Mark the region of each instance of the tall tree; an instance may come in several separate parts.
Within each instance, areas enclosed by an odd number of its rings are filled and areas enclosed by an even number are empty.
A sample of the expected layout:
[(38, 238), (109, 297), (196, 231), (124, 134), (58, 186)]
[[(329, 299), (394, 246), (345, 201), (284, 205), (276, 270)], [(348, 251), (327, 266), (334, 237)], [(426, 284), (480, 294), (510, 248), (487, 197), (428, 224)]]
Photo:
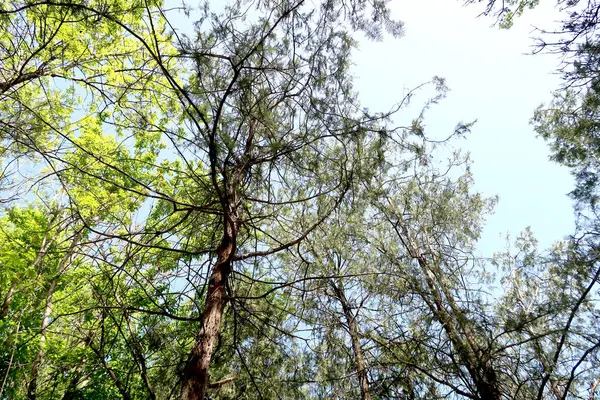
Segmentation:
[[(329, 2), (312, 11), (301, 1), (283, 4), (259, 3), (257, 18), (246, 20), (246, 3), (236, 4), (218, 15), (204, 12), (193, 40), (176, 33), (159, 4), (146, 2), (61, 2), (43, 1), (12, 4), (1, 11), (7, 32), (5, 46), (15, 64), (7, 67), (2, 92), (10, 101), (2, 111), (9, 157), (34, 154), (52, 171), (50, 177), (68, 194), (69, 206), (92, 236), (101, 255), (106, 245), (158, 250), (178, 255), (163, 270), (187, 268), (187, 279), (197, 300), (205, 303), (197, 308), (200, 329), (181, 376), (182, 398), (203, 398), (210, 383), (208, 371), (220, 333), (224, 311), (234, 285), (230, 281), (235, 265), (284, 250), (296, 245), (321, 224), (344, 197), (354, 165), (346, 150), (364, 137), (386, 135), (378, 124), (390, 114), (370, 114), (360, 109), (351, 90), (348, 59), (353, 42), (339, 21), (346, 17), (354, 29), (364, 30), (370, 37), (379, 37), (382, 27), (398, 35), (402, 26), (392, 21), (384, 2), (369, 9), (363, 2)], [(116, 319), (104, 299), (99, 298), (103, 333), (109, 320), (129, 344), (147, 389), (151, 393), (140, 342), (135, 336), (129, 310)], [(91, 336), (84, 339), (98, 356), (122, 397), (131, 396), (113, 367), (107, 365), (104, 337), (96, 347)], [(130, 258), (110, 260), (136, 277), (148, 264), (135, 265)], [(312, 219), (298, 218), (308, 209), (318, 210)], [(139, 287), (143, 292), (147, 283), (134, 281), (127, 290)], [(205, 262), (200, 271), (190, 267), (191, 260)], [(176, 161), (159, 161), (160, 150), (172, 157)], [(136, 223), (136, 213), (147, 214), (143, 224)], [(41, 32), (34, 29), (39, 21), (49, 21)], [(269, 232), (276, 226), (280, 235), (276, 238)], [(156, 310), (165, 306), (150, 299)], [(29, 41), (27, 31), (40, 35)], [(63, 85), (72, 85), (64, 98)]]

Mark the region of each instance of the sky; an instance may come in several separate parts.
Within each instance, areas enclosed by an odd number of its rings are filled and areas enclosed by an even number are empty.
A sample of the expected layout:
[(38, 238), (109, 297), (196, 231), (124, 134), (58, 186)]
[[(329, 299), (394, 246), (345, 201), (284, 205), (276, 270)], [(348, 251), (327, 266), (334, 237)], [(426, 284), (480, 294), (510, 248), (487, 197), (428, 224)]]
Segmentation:
[[(396, 40), (388, 35), (379, 44), (362, 39), (354, 58), (355, 89), (360, 93), (360, 101), (372, 110), (387, 110), (401, 99), (407, 90), (436, 76), (444, 77), (450, 90), (446, 98), (429, 110), (425, 116), (426, 133), (438, 137), (447, 136), (459, 122), (477, 121), (470, 134), (455, 145), (470, 152), (476, 190), (487, 196), (499, 195), (499, 201), (494, 214), (489, 217), (478, 248), (482, 256), (491, 256), (493, 252), (504, 250), (506, 233), (514, 237), (527, 227), (531, 227), (542, 249), (574, 231), (572, 202), (567, 195), (573, 188), (573, 181), (567, 169), (548, 160), (549, 148), (541, 138), (537, 138), (529, 122), (536, 107), (550, 100), (552, 91), (560, 86), (560, 77), (555, 73), (560, 61), (556, 56), (545, 54), (531, 55), (535, 27), (553, 27), (560, 16), (547, 1), (522, 16), (509, 31), (492, 26), (493, 19), (477, 16), (481, 10), (477, 5), (465, 7), (460, 1), (438, 0), (401, 1), (392, 3), (393, 17), (405, 22), (405, 36)], [(408, 109), (404, 117), (411, 117), (415, 113)]]

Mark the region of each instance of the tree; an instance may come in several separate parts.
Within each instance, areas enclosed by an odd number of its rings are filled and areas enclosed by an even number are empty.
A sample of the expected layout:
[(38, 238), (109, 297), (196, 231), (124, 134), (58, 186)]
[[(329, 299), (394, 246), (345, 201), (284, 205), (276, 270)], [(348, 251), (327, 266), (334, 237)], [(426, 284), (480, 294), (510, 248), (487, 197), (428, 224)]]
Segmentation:
[[(1, 48), (0, 114), (6, 198), (1, 213), (0, 271), (2, 395), (33, 398), (218, 399), (324, 398), (407, 399), (460, 398), (480, 399), (581, 397), (596, 390), (598, 333), (594, 324), (598, 314), (593, 298), (598, 276), (594, 211), (595, 179), (588, 187), (581, 179), (579, 200), (586, 204), (587, 229), (546, 254), (538, 254), (529, 233), (518, 239), (516, 257), (510, 248), (493, 262), (476, 257), (474, 250), (485, 217), (495, 202), (473, 192), (468, 159), (446, 146), (472, 126), (461, 123), (441, 145), (429, 140), (423, 126), (424, 111), (407, 125), (394, 125), (392, 119), (413, 97), (413, 92), (386, 113), (363, 109), (353, 88), (350, 70), (354, 30), (379, 39), (384, 29), (399, 36), (402, 24), (392, 21), (386, 2), (326, 1), (317, 7), (301, 2), (235, 2), (214, 13), (208, 5), (198, 8), (193, 33), (178, 30), (183, 17), (159, 2), (39, 0), (0, 5)], [(571, 110), (566, 99), (553, 113), (539, 112), (539, 133), (557, 141), (556, 152), (567, 162), (594, 174), (594, 96), (579, 110)], [(442, 98), (446, 90), (443, 79), (434, 78), (435, 97), (425, 103), (425, 109)], [(21, 175), (15, 174), (22, 159), (33, 162)], [(512, 2), (517, 14), (534, 2)], [(447, 166), (432, 155), (448, 154)], [(502, 284), (506, 295), (488, 288)]]
[[(41, 372), (41, 365), (46, 354), (46, 348), (55, 345), (49, 337), (48, 329), (54, 316), (53, 301), (57, 292), (61, 293), (61, 286), (69, 281), (67, 269), (73, 266), (72, 260), (82, 232), (71, 226), (73, 221), (59, 208), (40, 210), (32, 207), (25, 209), (12, 208), (3, 219), (2, 233), (4, 237), (5, 248), (2, 252), (4, 269), (3, 288), (2, 328), (8, 333), (17, 325), (21, 334), (15, 333), (15, 347), (20, 340), (22, 347), (16, 354), (14, 346), (10, 353), (9, 361), (4, 372), (4, 389), (7, 383), (14, 390), (13, 395), (26, 394), (27, 398), (36, 398)], [(29, 371), (11, 370), (14, 363), (29, 366)]]
[[(599, 313), (592, 300), (598, 283), (598, 270), (596, 257), (598, 216), (597, 217), (598, 157), (597, 129), (598, 79), (598, 2), (557, 1), (566, 16), (559, 27), (542, 30), (538, 42), (541, 50), (555, 52), (564, 56), (565, 63), (561, 68), (564, 80), (564, 86), (557, 90), (549, 106), (540, 106), (535, 112), (532, 122), (537, 133), (549, 143), (552, 153), (551, 159), (570, 168), (575, 178), (575, 189), (570, 193), (576, 203), (577, 229), (573, 235), (557, 245), (545, 256), (538, 253), (530, 231), (516, 241), (519, 254), (502, 257), (502, 264), (512, 273), (504, 278), (512, 299), (506, 298), (501, 310), (505, 316), (509, 309), (519, 308), (518, 316), (507, 318), (507, 335), (521, 345), (514, 349), (516, 357), (530, 360), (524, 364), (527, 373), (513, 374), (521, 389), (529, 396), (540, 399), (546, 396), (564, 399), (589, 393), (589, 398), (594, 398), (598, 384), (594, 375), (597, 346), (596, 329), (586, 324), (596, 319)], [(501, 8), (495, 1), (489, 1), (487, 10), (496, 10), (505, 21), (514, 17), (503, 1)], [(506, 5), (530, 6), (535, 6), (538, 2), (507, 2)]]
[[(379, 123), (390, 114), (368, 114), (357, 106), (348, 78), (348, 59), (353, 43), (347, 32), (336, 25), (346, 11), (352, 26), (375, 38), (383, 26), (396, 35), (402, 26), (390, 20), (388, 10), (382, 2), (369, 11), (363, 3), (327, 3), (315, 13), (306, 9), (302, 2), (277, 5), (266, 3), (258, 8), (267, 15), (245, 23), (242, 3), (226, 9), (222, 15), (202, 15), (195, 40), (166, 32), (169, 22), (159, 4), (149, 3), (39, 1), (15, 4), (2, 10), (6, 32), (6, 53), (11, 55), (2, 94), (12, 101), (2, 112), (8, 158), (35, 155), (49, 168), (54, 188), (59, 184), (68, 196), (68, 206), (90, 234), (100, 255), (106, 253), (105, 246), (119, 246), (133, 256), (145, 248), (174, 253), (173, 260), (158, 268), (175, 271), (185, 267), (196, 299), (205, 301), (191, 320), (200, 321), (200, 330), (182, 374), (182, 398), (203, 398), (209, 384), (208, 370), (220, 332), (224, 310), (234, 284), (230, 280), (234, 264), (283, 251), (299, 243), (328, 217), (344, 196), (354, 165), (347, 151), (366, 137), (386, 135)], [(144, 366), (146, 362), (127, 305), (118, 319), (111, 311), (112, 305), (99, 296), (99, 331), (116, 330), (126, 341), (150, 396), (154, 394)], [(82, 338), (98, 357), (122, 397), (132, 396), (112, 366), (107, 366), (104, 335), (96, 345), (92, 336)], [(132, 277), (148, 269), (146, 260), (137, 266), (130, 257), (111, 259), (108, 264), (131, 270)], [(144, 223), (136, 226), (134, 212), (142, 213), (143, 204), (151, 209)], [(202, 260), (209, 277), (189, 267), (192, 260)], [(163, 148), (178, 160), (159, 162), (158, 152)], [(318, 209), (312, 221), (300, 217), (307, 209)], [(127, 283), (129, 292), (137, 286), (143, 291), (148, 282)], [(166, 305), (150, 299), (156, 313)], [(47, 21), (42, 31), (33, 30), (38, 21)], [(268, 232), (275, 226), (282, 235), (277, 239)], [(89, 39), (74, 36), (78, 31), (89, 33)], [(202, 22), (213, 24), (209, 32), (202, 30)], [(63, 84), (73, 87), (63, 99)], [(39, 37), (28, 40), (29, 31), (35, 31)], [(283, 214), (290, 214), (290, 220), (282, 225)], [(366, 22), (368, 12), (376, 23)], [(15, 46), (15, 39), (27, 45)], [(115, 37), (123, 37), (116, 47)]]
[[(492, 328), (489, 321), (490, 313), (485, 305), (483, 295), (477, 288), (478, 282), (474, 281), (478, 268), (478, 262), (473, 255), (473, 246), (481, 229), (482, 219), (493, 204), (493, 200), (482, 199), (480, 195), (470, 193), (471, 177), (467, 174), (454, 180), (436, 171), (418, 171), (405, 187), (391, 182), (379, 206), (383, 217), (395, 234), (393, 239), (398, 241), (399, 251), (383, 243), (378, 247), (395, 267), (404, 272), (400, 277), (406, 292), (396, 296), (417, 295), (423, 303), (422, 315), (415, 318), (429, 322), (431, 330), (442, 329), (439, 333), (428, 333), (435, 336), (441, 335), (443, 339), (436, 351), (426, 375), (464, 397), (483, 399), (502, 399), (501, 378), (496, 359), (492, 355)], [(409, 332), (414, 330), (408, 320), (398, 322)], [(432, 337), (424, 346), (436, 346)], [(451, 350), (443, 350), (445, 340), (451, 346)], [(451, 162), (459, 166), (462, 161), (458, 158)], [(395, 346), (394, 342), (388, 340), (386, 346)]]

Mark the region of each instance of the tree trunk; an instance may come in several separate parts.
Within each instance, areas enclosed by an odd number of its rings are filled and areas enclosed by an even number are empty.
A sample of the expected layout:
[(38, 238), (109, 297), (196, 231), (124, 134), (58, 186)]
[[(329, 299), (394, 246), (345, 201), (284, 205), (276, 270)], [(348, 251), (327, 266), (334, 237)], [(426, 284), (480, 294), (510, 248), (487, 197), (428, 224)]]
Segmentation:
[[(496, 371), (483, 358), (484, 353), (477, 343), (470, 328), (462, 323), (466, 319), (457, 307), (452, 295), (432, 272), (429, 263), (422, 254), (418, 252), (418, 261), (435, 302), (435, 307), (426, 300), (427, 294), (421, 295), (438, 321), (441, 323), (451, 342), (457, 351), (459, 358), (467, 369), (477, 390), (479, 399), (486, 400), (498, 400), (502, 398), (498, 385)], [(450, 306), (449, 312), (446, 307), (447, 302)], [(437, 284), (443, 288), (438, 289)]]
[(140, 373), (143, 381), (148, 391), (149, 397), (150, 400), (156, 400), (156, 395), (150, 381), (147, 370), (146, 361), (145, 357), (143, 353), (143, 349), (140, 343), (137, 339), (135, 330), (132, 325), (129, 313), (125, 310), (124, 315), (132, 343), (134, 355), (138, 360), (140, 367)]
[(105, 312), (103, 311), (101, 319), (99, 328), (100, 332), (100, 342), (98, 348), (94, 347), (93, 342), (93, 333), (89, 332), (85, 340), (86, 345), (92, 350), (102, 364), (105, 370), (108, 374), (111, 379), (119, 392), (123, 400), (132, 400), (125, 386), (108, 363), (107, 358), (104, 353), (104, 345), (105, 329), (104, 325), (105, 317)]
[(14, 294), (16, 286), (16, 281), (14, 281), (11, 285), (6, 294), (4, 297), (4, 300), (0, 309), (0, 320), (7, 316), (12, 302), (12, 298)]
[[(71, 371), (72, 377), (69, 381), (69, 384), (66, 389), (61, 400), (78, 400), (81, 396), (78, 389), (78, 386), (84, 376), (84, 372), (82, 371), (82, 367), (87, 361), (84, 356), (80, 361), (78, 365)], [(51, 398), (55, 398), (53, 390)]]
[[(224, 310), (228, 299), (226, 290), (236, 249), (237, 235), (240, 223), (237, 210), (239, 205), (238, 188), (247, 171), (248, 165), (246, 161), (229, 170), (231, 174), (223, 174), (223, 183), (222, 190), (217, 178), (217, 148), (214, 141), (216, 126), (215, 124), (209, 143), (209, 155), (211, 167), (211, 177), (214, 188), (220, 200), (223, 212), (223, 234), (221, 242), (216, 251), (217, 260), (214, 266), (209, 280), (204, 309), (202, 313), (202, 326), (188, 357), (182, 376), (181, 400), (204, 400), (210, 382), (209, 369), (214, 349), (219, 337)], [(254, 123), (250, 123), (244, 157), (249, 157), (251, 153), (254, 134)]]
[(128, 393), (125, 387), (116, 374), (113, 369), (109, 366), (105, 356), (101, 350), (97, 349), (90, 344), (92, 343), (87, 343), (90, 348), (96, 355), (101, 362), (106, 371), (117, 388), (121, 397), (125, 400), (132, 400)]
[(233, 256), (235, 252), (236, 223), (230, 218), (226, 218), (226, 228), (225, 233), (217, 252), (217, 260), (215, 264), (209, 281), (204, 310), (202, 316), (202, 327), (196, 338), (195, 343), (188, 358), (183, 375), (181, 400), (204, 400), (209, 383), (209, 368), (215, 346), (217, 342), (221, 326), (224, 309), (227, 302), (226, 286), (231, 270)]
[(45, 341), (46, 331), (49, 324), (52, 307), (53, 296), (57, 283), (57, 279), (54, 279), (51, 283), (46, 300), (46, 306), (44, 311), (40, 333), (40, 347), (33, 362), (31, 370), (27, 394), (27, 398), (30, 400), (35, 400), (37, 391), (37, 379), (39, 372), (39, 367), (44, 354), (43, 346)]
[[(32, 364), (27, 393), (27, 398), (30, 400), (35, 400), (37, 391), (37, 380), (39, 373), (39, 369), (44, 353), (44, 344), (46, 336), (46, 332), (49, 325), (52, 311), (53, 294), (54, 294), (59, 279), (64, 273), (68, 267), (70, 260), (79, 238), (81, 231), (80, 231), (75, 234), (68, 250), (59, 263), (56, 277), (52, 281), (48, 290), (46, 298), (46, 308), (45, 306), (40, 333), (40, 347)], [(39, 258), (45, 253), (40, 252), (37, 257)], [(36, 262), (40, 262), (38, 258)]]
[(359, 383), (361, 394), (361, 400), (371, 400), (367, 372), (364, 360), (363, 353), (360, 343), (360, 336), (355, 316), (352, 313), (351, 307), (345, 295), (342, 285), (337, 286), (332, 282), (330, 283), (338, 300), (340, 301), (349, 330), (354, 356), (355, 367), (359, 381)]
[(81, 379), (81, 375), (77, 374), (70, 380), (69, 385), (65, 391), (64, 396), (63, 394), (62, 400), (76, 400), (79, 395), (77, 388), (78, 385)]
[(2, 382), (2, 386), (0, 388), (0, 398), (4, 398), (2, 396), (6, 383), (9, 376), (10, 370), (13, 364), (13, 359), (15, 352), (16, 349), (18, 345), (18, 338), (21, 321), (18, 321), (17, 324), (16, 332), (15, 333), (13, 346), (9, 360), (8, 365), (7, 364), (5, 375)]
[[(0, 320), (7, 316), (15, 293), (18, 280), (18, 274), (16, 279), (13, 281), (7, 293), (4, 297), (4, 300), (0, 309)], [(50, 230), (49, 228), (45, 233), (41, 243), (40, 249), (37, 254), (35, 259), (32, 264), (33, 269), (34, 268), (39, 265), (45, 254), (48, 248), (55, 240), (55, 237), (48, 242), (48, 237)], [(51, 220), (49, 226), (51, 227), (56, 219), (56, 214)]]
[[(428, 260), (417, 244), (412, 241), (406, 226), (401, 226), (403, 236), (397, 231), (405, 248), (411, 256), (416, 259), (425, 279), (429, 294), (418, 289), (419, 294), (428, 306), (435, 317), (439, 321), (446, 332), (450, 341), (457, 351), (460, 360), (468, 371), (477, 391), (477, 398), (484, 400), (498, 400), (502, 398), (495, 370), (484, 357), (485, 351), (481, 349), (470, 328), (465, 324), (466, 318), (456, 304), (453, 295), (442, 280), (443, 273), (439, 267), (439, 261), (435, 256), (435, 252), (428, 242), (424, 244), (429, 247), (429, 252), (434, 259), (433, 264)], [(429, 298), (429, 296), (433, 296), (433, 304)]]

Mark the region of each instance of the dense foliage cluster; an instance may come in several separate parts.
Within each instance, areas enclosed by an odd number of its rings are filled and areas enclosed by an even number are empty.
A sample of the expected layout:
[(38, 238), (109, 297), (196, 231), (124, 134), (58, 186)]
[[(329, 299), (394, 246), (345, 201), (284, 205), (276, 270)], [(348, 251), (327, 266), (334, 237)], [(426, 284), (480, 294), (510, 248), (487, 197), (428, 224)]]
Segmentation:
[[(600, 162), (600, 120), (599, 41), (595, 30), (600, 4), (558, 1), (571, 11), (557, 48), (570, 54), (566, 89), (557, 92), (552, 106), (538, 109), (533, 120), (538, 133), (551, 143), (555, 160), (574, 169), (579, 230), (547, 251), (541, 251), (528, 230), (490, 261), (476, 257), (474, 251), (486, 216), (496, 202), (473, 191), (468, 157), (453, 148), (453, 138), (469, 132), (470, 124), (457, 124), (446, 141), (429, 141), (420, 113), (408, 124), (397, 125), (397, 115), (417, 92), (433, 91), (424, 109), (442, 99), (447, 88), (439, 77), (401, 98), (391, 110), (374, 112), (362, 107), (352, 86), (351, 57), (358, 34), (373, 40), (402, 35), (403, 24), (393, 19), (387, 1), (333, 0), (318, 2), (236, 0), (225, 6), (207, 3), (193, 10), (153, 0), (0, 0), (0, 399), (434, 399), (592, 399), (600, 392), (598, 280), (600, 276), (597, 205)], [(505, 1), (501, 6), (490, 0), (485, 10), (500, 17), (504, 26), (538, 1)]]

